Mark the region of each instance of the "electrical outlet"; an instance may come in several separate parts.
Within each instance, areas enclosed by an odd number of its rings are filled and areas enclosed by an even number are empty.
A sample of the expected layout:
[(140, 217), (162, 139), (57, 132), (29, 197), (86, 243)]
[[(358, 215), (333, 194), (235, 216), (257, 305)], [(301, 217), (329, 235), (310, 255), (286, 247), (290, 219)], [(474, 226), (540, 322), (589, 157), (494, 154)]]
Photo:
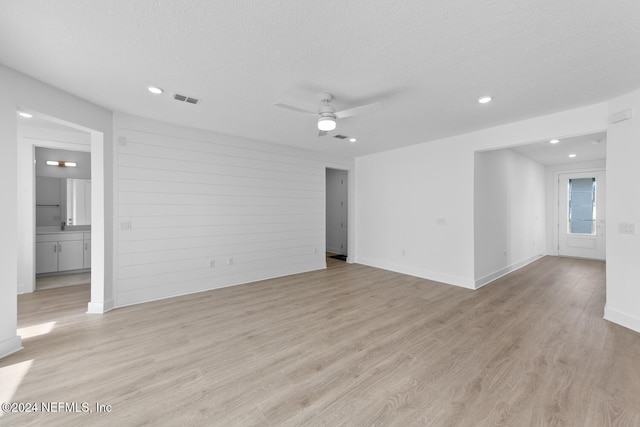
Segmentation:
[(233, 259), (232, 257), (228, 257), (227, 260), (227, 265), (233, 265)]
[(636, 225), (633, 223), (618, 223), (618, 233), (623, 234), (636, 234)]
[(215, 267), (215, 260), (211, 259), (213, 260), (209, 260), (209, 267), (211, 268)]

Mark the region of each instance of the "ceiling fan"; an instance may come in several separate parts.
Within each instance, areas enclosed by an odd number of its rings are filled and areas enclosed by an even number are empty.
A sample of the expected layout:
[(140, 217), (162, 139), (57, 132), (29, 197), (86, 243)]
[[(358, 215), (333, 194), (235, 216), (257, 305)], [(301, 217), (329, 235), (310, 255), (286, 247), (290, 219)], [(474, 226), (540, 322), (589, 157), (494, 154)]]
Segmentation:
[(365, 113), (376, 109), (382, 107), (382, 104), (378, 102), (348, 109), (340, 111), (336, 111), (332, 105), (333, 95), (329, 93), (322, 93), (319, 95), (320, 101), (320, 106), (317, 112), (310, 111), (302, 108), (281, 103), (275, 104), (275, 106), (302, 113), (313, 115), (318, 117), (318, 127), (319, 131), (318, 136), (323, 136), (336, 128), (336, 120), (341, 118), (353, 116)]

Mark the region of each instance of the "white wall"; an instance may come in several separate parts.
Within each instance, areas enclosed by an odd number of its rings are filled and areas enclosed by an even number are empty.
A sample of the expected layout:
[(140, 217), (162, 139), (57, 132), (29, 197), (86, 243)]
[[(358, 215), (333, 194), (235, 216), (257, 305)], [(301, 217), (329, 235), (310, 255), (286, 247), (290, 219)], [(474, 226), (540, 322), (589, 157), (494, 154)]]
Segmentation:
[[(91, 179), (91, 156), (90, 152), (75, 151), (54, 149), (42, 147), (37, 147), (35, 155), (36, 158), (35, 171), (36, 176), (47, 177), (69, 178), (82, 179)], [(75, 167), (65, 167), (51, 166), (46, 164), (46, 160), (62, 160), (74, 162), (78, 165)], [(86, 147), (90, 150), (90, 135), (87, 134), (81, 139), (86, 140)], [(23, 130), (22, 135), (33, 142), (33, 138), (28, 138), (27, 130)], [(73, 142), (62, 139), (54, 142)], [(50, 139), (56, 134), (52, 129)], [(39, 143), (42, 144), (46, 143), (46, 140)], [(36, 141), (35, 145), (39, 145)]]
[(545, 248), (545, 170), (544, 166), (510, 149), (475, 153), (474, 194), (474, 218), (475, 272), (476, 288), (488, 283), (493, 280), (543, 256)]
[[(24, 212), (24, 206), (19, 205), (17, 194), (18, 161), (17, 140), (17, 109), (23, 109), (57, 118), (96, 130), (103, 133), (106, 141), (105, 148), (109, 155), (112, 127), (112, 117), (111, 113), (86, 101), (80, 99), (7, 68), (0, 66), (0, 138), (0, 157), (7, 160), (0, 172), (0, 193), (6, 206), (14, 206), (15, 209), (0, 209), (0, 221), (7, 226), (3, 231), (3, 240), (8, 243), (0, 247), (0, 356), (16, 351), (21, 347), (20, 339), (16, 334), (18, 263), (19, 240), (33, 240), (32, 235), (17, 232), (22, 229), (18, 219)], [(107, 251), (111, 240), (108, 234), (112, 231), (108, 220), (104, 232), (107, 238), (99, 240)], [(111, 158), (107, 154), (104, 167), (108, 185), (111, 183)], [(107, 196), (107, 216), (112, 219), (110, 212), (113, 208)], [(107, 266), (105, 273), (105, 281), (110, 281), (110, 272)], [(103, 298), (108, 297), (110, 286), (105, 286)], [(106, 191), (109, 196), (111, 187)]]
[(607, 105), (603, 103), (475, 132), (363, 157), (356, 158), (356, 217), (355, 222), (356, 262), (470, 288), (475, 288), (474, 237), (474, 152), (500, 148), (556, 137), (561, 138), (603, 131), (607, 125)]
[[(116, 132), (119, 141), (117, 161), (118, 206), (117, 285), (116, 305), (120, 306), (313, 270), (325, 268), (325, 166), (336, 166), (336, 159), (322, 159), (315, 153), (170, 125), (125, 115), (117, 115)], [(348, 170), (353, 162), (345, 160), (337, 164)]]
[[(609, 113), (614, 114), (627, 109), (633, 109), (633, 119), (610, 125), (607, 134), (607, 218), (606, 240), (607, 260), (607, 301), (605, 311), (605, 318), (640, 332), (640, 199), (638, 189), (638, 159), (640, 159), (640, 90), (634, 92), (613, 100), (609, 103)], [(618, 232), (618, 226), (621, 222), (635, 224), (637, 234), (622, 234)]]

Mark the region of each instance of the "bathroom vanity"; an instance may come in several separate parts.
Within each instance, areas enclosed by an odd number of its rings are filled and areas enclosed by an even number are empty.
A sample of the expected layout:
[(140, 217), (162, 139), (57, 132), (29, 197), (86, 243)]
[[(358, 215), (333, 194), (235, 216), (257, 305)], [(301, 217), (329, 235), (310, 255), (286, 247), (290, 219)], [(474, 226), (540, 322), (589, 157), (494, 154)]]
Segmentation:
[(91, 232), (85, 231), (61, 231), (59, 232), (37, 232), (35, 245), (36, 249), (36, 274), (60, 272), (67, 271), (82, 270), (91, 268)]

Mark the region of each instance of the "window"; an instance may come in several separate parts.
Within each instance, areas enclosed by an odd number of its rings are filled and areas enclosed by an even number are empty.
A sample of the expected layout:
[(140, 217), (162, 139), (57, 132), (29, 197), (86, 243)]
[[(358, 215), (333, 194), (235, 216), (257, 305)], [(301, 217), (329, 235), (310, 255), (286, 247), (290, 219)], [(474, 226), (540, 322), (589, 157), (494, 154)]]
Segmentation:
[(569, 205), (568, 214), (568, 233), (575, 234), (583, 234), (594, 235), (596, 227), (596, 178), (580, 178), (578, 179), (569, 179), (568, 186), (568, 201)]

